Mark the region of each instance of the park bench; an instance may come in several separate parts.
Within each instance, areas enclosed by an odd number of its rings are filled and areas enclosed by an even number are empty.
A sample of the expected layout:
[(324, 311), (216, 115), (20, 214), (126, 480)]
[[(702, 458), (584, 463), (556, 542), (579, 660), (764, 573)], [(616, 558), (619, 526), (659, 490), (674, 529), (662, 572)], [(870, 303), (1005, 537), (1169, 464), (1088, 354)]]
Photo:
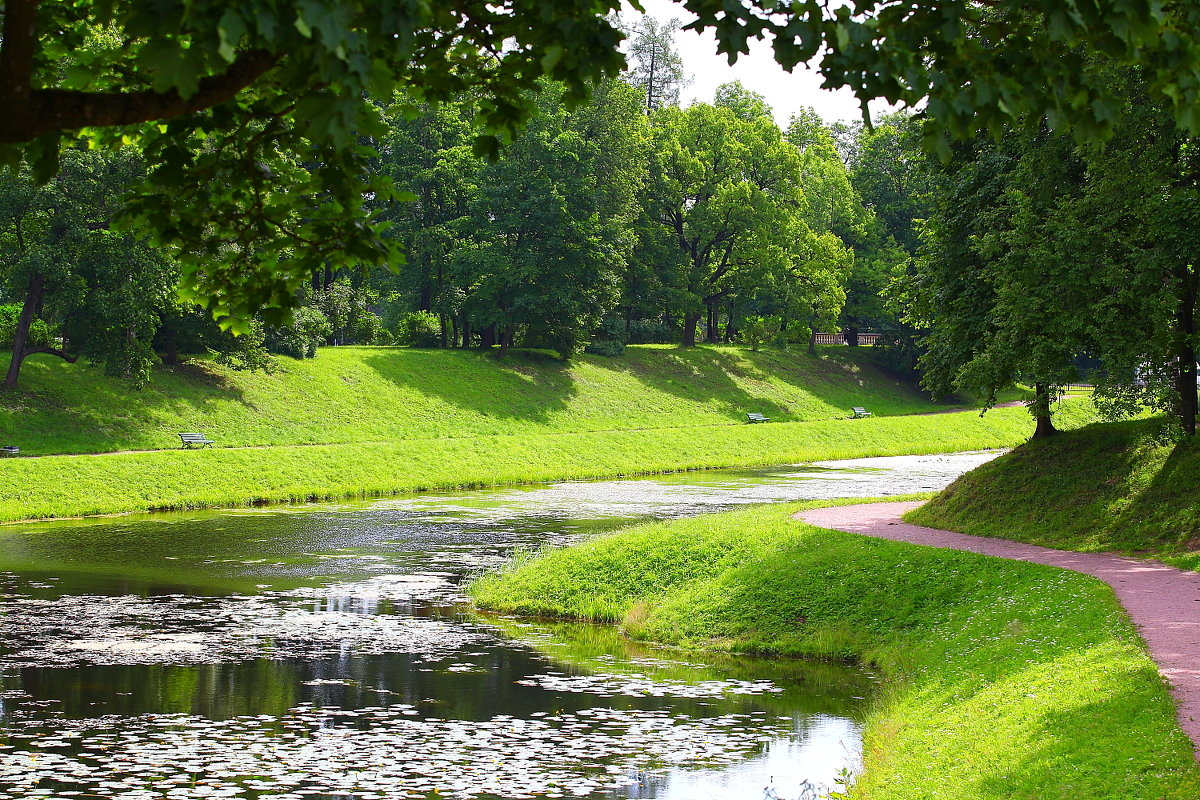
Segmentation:
[(181, 440), (181, 446), (184, 448), (190, 448), (193, 446), (210, 446), (215, 443), (200, 433), (179, 433)]
[(14, 456), (20, 453), (20, 449), (18, 446), (6, 446), (0, 447), (0, 453), (6, 456)]
[(760, 413), (754, 412), (748, 412), (746, 415), (749, 423), (758, 423), (771, 421), (766, 417)]
[(852, 407), (852, 418), (861, 418), (873, 416), (873, 414), (862, 407)]

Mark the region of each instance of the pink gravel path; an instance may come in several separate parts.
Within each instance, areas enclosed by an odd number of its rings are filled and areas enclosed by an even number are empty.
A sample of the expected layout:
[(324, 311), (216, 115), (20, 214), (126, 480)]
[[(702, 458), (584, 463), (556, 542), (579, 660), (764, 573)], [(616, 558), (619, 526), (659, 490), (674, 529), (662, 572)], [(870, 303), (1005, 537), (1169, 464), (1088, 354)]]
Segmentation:
[(1179, 722), (1196, 747), (1200, 759), (1200, 604), (1200, 573), (1182, 570), (1157, 562), (1101, 553), (1080, 553), (1053, 549), (1001, 539), (980, 537), (903, 523), (901, 515), (922, 504), (918, 502), (894, 502), (823, 508), (799, 512), (796, 517), (812, 525), (898, 541), (973, 552), (988, 555), (1055, 566), (1097, 577), (1111, 586), (1149, 648), (1176, 701)]

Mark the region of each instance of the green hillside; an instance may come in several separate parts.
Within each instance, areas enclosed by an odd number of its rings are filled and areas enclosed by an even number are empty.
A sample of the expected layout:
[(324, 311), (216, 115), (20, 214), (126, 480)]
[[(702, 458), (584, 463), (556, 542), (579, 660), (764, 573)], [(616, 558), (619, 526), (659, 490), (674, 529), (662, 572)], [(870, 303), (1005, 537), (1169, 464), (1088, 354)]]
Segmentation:
[(759, 411), (778, 421), (803, 421), (844, 417), (852, 405), (865, 405), (878, 415), (912, 414), (940, 408), (873, 364), (866, 349), (830, 348), (815, 357), (802, 353), (756, 352), (738, 348), (629, 347), (622, 358), (583, 356), (569, 362), (536, 352), (515, 353), (506, 361), (481, 352), (362, 347), (324, 348), (314, 360), (278, 359), (274, 374), (234, 372), (200, 359), (179, 367), (158, 369), (151, 384), (140, 391), (103, 374), (102, 368), (37, 355), (22, 368), (22, 392), (0, 395), (0, 444), (17, 444), (25, 455), (178, 448), (178, 431), (202, 431), (221, 447), (357, 442), (515, 434), (532, 434), (744, 424), (746, 411)]
[(1108, 550), (1157, 555), (1183, 566), (1200, 567), (1200, 450), (1200, 443), (1189, 441), (1177, 443), (1164, 436), (1161, 419), (1095, 424), (1044, 440), (1028, 442), (1008, 454), (969, 472), (909, 517), (916, 523), (980, 535), (1003, 537), (1059, 548), (1088, 551)]

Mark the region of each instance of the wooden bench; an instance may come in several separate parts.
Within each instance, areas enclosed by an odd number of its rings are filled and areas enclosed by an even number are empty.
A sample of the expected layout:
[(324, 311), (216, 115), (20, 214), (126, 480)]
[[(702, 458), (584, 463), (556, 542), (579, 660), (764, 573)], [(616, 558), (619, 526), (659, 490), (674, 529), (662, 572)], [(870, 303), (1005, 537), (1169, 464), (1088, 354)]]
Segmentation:
[(760, 413), (754, 412), (748, 412), (746, 415), (749, 423), (756, 423), (769, 422), (769, 419)]
[(210, 446), (215, 443), (200, 433), (179, 433), (181, 440), (181, 446), (184, 448), (190, 448), (193, 446)]
[(0, 454), (7, 456), (14, 456), (20, 453), (20, 449), (18, 446), (6, 446), (0, 447)]
[(862, 407), (852, 407), (852, 418), (859, 418), (870, 417), (874, 415)]

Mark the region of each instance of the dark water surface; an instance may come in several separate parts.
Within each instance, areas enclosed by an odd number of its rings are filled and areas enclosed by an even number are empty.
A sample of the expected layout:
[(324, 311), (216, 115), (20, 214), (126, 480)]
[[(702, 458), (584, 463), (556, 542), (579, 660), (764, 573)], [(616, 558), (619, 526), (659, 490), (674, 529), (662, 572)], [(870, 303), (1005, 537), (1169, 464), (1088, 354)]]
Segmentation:
[(684, 516), (779, 500), (898, 494), (938, 488), (994, 453), (864, 460), (761, 470), (724, 470), (641, 479), (435, 494), (374, 502), (266, 510), (153, 515), (0, 527), (0, 798), (246, 798), (252, 800), (461, 797), (723, 798), (808, 797), (857, 764), (861, 718), (874, 678), (859, 669), (794, 661), (688, 655), (630, 644), (608, 626), (541, 624), (471, 614), (458, 588), (465, 577), (499, 564), (516, 549), (564, 545), (638, 520)]

